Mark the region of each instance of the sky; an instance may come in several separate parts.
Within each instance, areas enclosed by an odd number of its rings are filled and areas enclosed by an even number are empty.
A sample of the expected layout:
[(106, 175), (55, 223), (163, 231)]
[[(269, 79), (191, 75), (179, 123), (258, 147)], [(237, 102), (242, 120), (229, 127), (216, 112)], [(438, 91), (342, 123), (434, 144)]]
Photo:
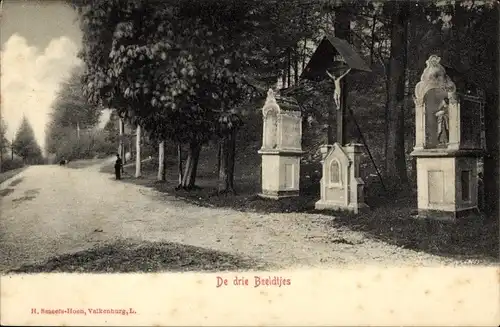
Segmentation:
[(1, 93), (1, 116), (8, 126), (7, 135), (9, 139), (13, 138), (23, 116), (27, 117), (33, 127), (35, 135), (40, 146), (44, 147), (45, 131), (52, 105), (61, 84), (70, 74), (75, 67), (82, 64), (77, 55), (81, 45), (82, 36), (78, 24), (76, 12), (68, 5), (60, 1), (14, 0), (3, 0), (2, 14), (0, 20), (1, 62), (1, 75), (0, 79)]

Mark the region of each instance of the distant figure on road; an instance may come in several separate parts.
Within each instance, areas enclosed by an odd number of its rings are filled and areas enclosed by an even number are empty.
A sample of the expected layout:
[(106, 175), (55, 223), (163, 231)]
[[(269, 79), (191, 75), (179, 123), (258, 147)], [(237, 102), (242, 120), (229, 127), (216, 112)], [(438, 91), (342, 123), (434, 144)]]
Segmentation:
[(116, 154), (116, 156), (117, 158), (114, 166), (116, 179), (119, 180), (121, 179), (122, 163), (122, 159), (121, 159), (119, 154)]
[(69, 160), (64, 159), (64, 158), (63, 156), (59, 163), (61, 166), (66, 165), (68, 161)]

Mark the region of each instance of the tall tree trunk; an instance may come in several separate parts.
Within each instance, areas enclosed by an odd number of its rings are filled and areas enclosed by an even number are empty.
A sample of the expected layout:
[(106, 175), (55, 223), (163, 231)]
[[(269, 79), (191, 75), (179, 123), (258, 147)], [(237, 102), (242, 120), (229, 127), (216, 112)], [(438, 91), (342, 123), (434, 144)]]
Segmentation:
[(201, 149), (201, 145), (197, 142), (191, 142), (188, 149), (188, 156), (186, 164), (182, 181), (182, 188), (189, 190), (195, 187), (195, 183), (198, 163)]
[(302, 57), (302, 66), (301, 70), (304, 71), (306, 65), (307, 53), (307, 38), (305, 38), (304, 41)]
[(391, 55), (389, 67), (388, 109), (389, 107), (387, 126), (388, 126), (386, 164), (386, 175), (394, 177), (397, 184), (407, 184), (408, 180), (407, 176), (405, 152), (404, 113), (405, 78), (406, 66), (407, 62), (406, 55), (407, 28), (408, 18), (408, 3), (403, 3), (391, 2), (387, 4), (393, 7), (391, 39)]
[(123, 119), (120, 118), (119, 121), (119, 139), (118, 152), (117, 152), (122, 158), (123, 163), (125, 163), (125, 159), (124, 152), (125, 152), (124, 147), (124, 124)]
[(182, 149), (182, 144), (180, 143), (178, 143), (177, 148), (178, 166), (178, 185), (176, 189), (178, 189), (182, 187), (183, 175), (183, 168)]
[(221, 165), (222, 160), (223, 146), (223, 139), (219, 141), (217, 145), (217, 173), (219, 176), (219, 182), (220, 180), (220, 174), (222, 163)]
[(161, 181), (165, 181), (166, 180), (166, 176), (165, 157), (165, 141), (163, 141), (159, 143), (158, 162), (158, 169), (157, 180)]
[(291, 48), (289, 48), (287, 52), (287, 88), (291, 86), (292, 82), (292, 63)]
[(297, 85), (299, 84), (299, 47), (298, 44), (295, 48), (294, 63), (294, 84)]
[[(390, 107), (389, 109), (390, 93), (391, 89), (390, 88), (390, 81), (389, 79), (391, 66), (384, 61), (383, 64), (385, 67), (385, 79), (386, 99), (384, 109), (384, 136), (385, 134), (384, 141), (384, 158), (387, 158), (388, 148), (389, 128), (388, 123), (389, 119), (389, 115)], [(384, 165), (387, 166), (387, 160)]]
[(139, 125), (137, 125), (136, 134), (136, 166), (135, 177), (137, 178), (141, 177), (141, 126)]
[(218, 192), (221, 194), (228, 193), (235, 194), (234, 183), (235, 150), (236, 146), (236, 139), (237, 131), (233, 130), (230, 134), (225, 136), (222, 140), (220, 146), (220, 155), (219, 178), (219, 183)]
[(500, 195), (500, 173), (499, 169), (500, 155), (500, 122), (498, 109), (499, 103), (498, 94), (487, 92), (486, 94), (485, 117), (489, 118), (485, 120), (486, 140), (487, 157), (486, 155), (484, 159), (484, 202), (485, 206), (484, 210), (490, 221), (498, 219)]
[[(494, 73), (495, 78), (491, 90), (486, 92), (485, 115), (487, 118), (485, 121), (486, 149), (489, 155), (484, 159), (484, 187), (485, 211), (488, 216), (488, 221), (493, 222), (498, 221), (499, 217), (500, 203), (500, 169), (499, 165), (500, 159), (500, 120), (498, 108), (500, 104), (498, 90), (499, 86), (499, 82), (498, 78), (500, 66), (498, 55), (494, 55), (491, 63), (491, 67)], [(494, 13), (497, 21), (500, 17), (500, 7), (497, 3), (496, 13)], [(496, 37), (496, 50), (500, 46), (499, 41)], [(498, 31), (498, 24), (492, 29)]]
[(370, 62), (372, 66), (374, 63), (374, 56), (375, 38), (375, 32), (377, 17), (377, 15), (375, 14), (372, 19), (373, 20), (372, 24), (371, 35), (370, 56)]

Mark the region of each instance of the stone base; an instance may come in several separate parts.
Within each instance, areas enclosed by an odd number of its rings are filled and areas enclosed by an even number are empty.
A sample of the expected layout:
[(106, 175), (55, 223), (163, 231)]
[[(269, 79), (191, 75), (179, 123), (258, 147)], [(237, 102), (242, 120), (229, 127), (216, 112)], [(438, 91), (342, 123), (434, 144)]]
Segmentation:
[(356, 214), (363, 212), (365, 212), (369, 210), (369, 206), (364, 203), (352, 204), (351, 204), (347, 206), (337, 203), (329, 202), (320, 200), (315, 203), (315, 209), (318, 210), (332, 210), (347, 211)]
[(262, 191), (264, 192), (258, 194), (259, 197), (270, 199), (273, 199), (278, 200), (276, 199), (295, 197), (299, 196), (299, 190), (289, 190), (285, 191)]
[(417, 219), (428, 219), (444, 221), (452, 222), (456, 222), (459, 220), (474, 219), (478, 219), (482, 217), (481, 214), (477, 208), (469, 208), (464, 210), (456, 211), (444, 211), (424, 209), (419, 209), (418, 214), (414, 217)]
[(429, 216), (435, 216), (442, 220), (454, 220), (459, 212), (473, 208), (477, 208), (478, 202), (477, 158), (472, 156), (464, 156), (460, 157), (448, 156), (422, 157), (420, 155), (417, 159), (417, 187), (418, 191), (417, 204), (418, 210), (423, 213), (430, 212)]

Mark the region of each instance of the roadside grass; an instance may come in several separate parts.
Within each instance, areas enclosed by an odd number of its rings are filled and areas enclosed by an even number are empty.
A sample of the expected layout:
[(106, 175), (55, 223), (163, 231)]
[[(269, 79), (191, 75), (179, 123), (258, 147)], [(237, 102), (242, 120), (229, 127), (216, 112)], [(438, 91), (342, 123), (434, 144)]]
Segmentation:
[[(209, 148), (203, 150), (200, 158), (196, 185), (200, 188), (191, 191), (175, 190), (177, 185), (176, 156), (167, 156), (167, 177), (165, 182), (157, 182), (157, 158), (142, 164), (142, 178), (134, 178), (135, 164), (130, 164), (125, 167), (124, 182), (151, 187), (163, 193), (167, 193), (199, 206), (232, 208), (241, 211), (266, 213), (285, 212), (319, 213), (336, 217), (329, 223), (336, 227), (343, 226), (353, 230), (362, 232), (368, 237), (405, 248), (441, 256), (476, 262), (498, 262), (499, 244), (498, 219), (480, 219), (465, 220), (455, 224), (445, 222), (416, 219), (414, 215), (417, 207), (415, 190), (396, 189), (386, 186), (392, 191), (386, 191), (377, 179), (365, 177), (366, 189), (366, 201), (371, 209), (367, 212), (354, 215), (343, 212), (315, 211), (314, 204), (320, 197), (319, 191), (320, 169), (319, 164), (301, 164), (301, 197), (276, 200), (263, 199), (257, 195), (260, 190), (260, 157), (250, 151), (242, 151), (237, 154), (235, 177), (236, 195), (226, 194), (221, 195), (217, 193), (216, 153)], [(102, 168), (102, 172), (113, 173), (113, 166), (109, 165)]]
[(484, 264), (499, 263), (499, 227), (497, 219), (485, 219), (485, 217), (471, 216), (464, 219), (459, 219), (456, 223), (427, 219), (416, 219), (415, 214), (416, 202), (413, 197), (396, 199), (392, 204), (386, 204), (359, 215), (337, 214), (333, 212), (321, 212), (325, 214), (333, 215), (337, 218), (327, 221), (331, 227), (347, 227), (352, 230), (361, 232), (368, 237), (400, 247), (417, 251), (422, 251), (432, 254), (477, 264)]
[(11, 270), (7, 273), (13, 274), (20, 273), (114, 273), (161, 272), (180, 272), (201, 271), (205, 272), (226, 271), (260, 270), (269, 268), (266, 263), (257, 262), (253, 259), (241, 257), (223, 252), (192, 246), (167, 242), (135, 242), (127, 240), (123, 240), (115, 243), (99, 246), (92, 249), (71, 254), (66, 254), (52, 258), (42, 263), (24, 265), (17, 269)]
[(11, 178), (15, 176), (24, 170), (27, 167), (24, 167), (20, 168), (14, 169), (4, 172), (0, 173), (0, 183), (2, 183)]

